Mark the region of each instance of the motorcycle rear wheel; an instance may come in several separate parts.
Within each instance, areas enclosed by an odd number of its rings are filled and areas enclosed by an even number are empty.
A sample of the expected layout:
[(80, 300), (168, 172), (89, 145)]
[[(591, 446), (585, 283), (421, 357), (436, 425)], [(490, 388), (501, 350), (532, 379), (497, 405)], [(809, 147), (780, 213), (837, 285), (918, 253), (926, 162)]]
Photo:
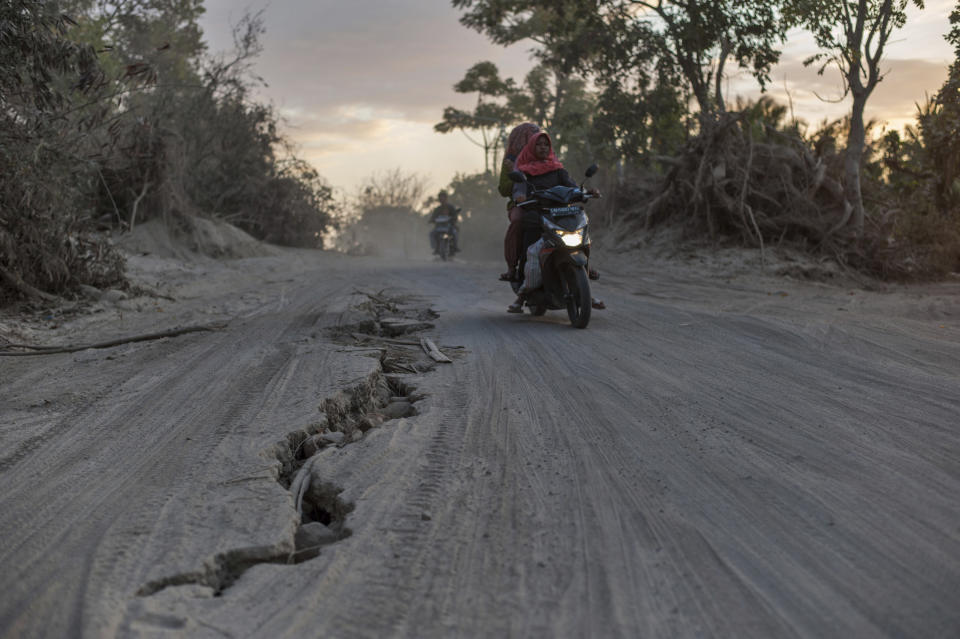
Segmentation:
[(577, 328), (586, 328), (589, 322), (591, 314), (591, 300), (588, 276), (584, 267), (574, 267), (566, 271), (565, 276), (568, 291), (567, 304), (568, 316), (572, 325)]

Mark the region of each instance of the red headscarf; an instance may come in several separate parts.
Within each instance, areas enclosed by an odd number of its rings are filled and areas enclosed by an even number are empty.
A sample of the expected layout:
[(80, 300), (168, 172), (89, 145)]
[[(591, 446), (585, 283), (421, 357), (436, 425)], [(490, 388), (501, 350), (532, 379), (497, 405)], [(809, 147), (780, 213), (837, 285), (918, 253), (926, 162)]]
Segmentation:
[[(515, 168), (529, 175), (534, 176), (542, 175), (549, 172), (563, 168), (563, 164), (556, 158), (549, 135), (545, 132), (541, 132), (532, 136), (519, 154), (515, 163)], [(550, 146), (550, 151), (546, 159), (542, 160), (537, 159), (535, 151), (536, 143), (542, 137), (546, 138)]]

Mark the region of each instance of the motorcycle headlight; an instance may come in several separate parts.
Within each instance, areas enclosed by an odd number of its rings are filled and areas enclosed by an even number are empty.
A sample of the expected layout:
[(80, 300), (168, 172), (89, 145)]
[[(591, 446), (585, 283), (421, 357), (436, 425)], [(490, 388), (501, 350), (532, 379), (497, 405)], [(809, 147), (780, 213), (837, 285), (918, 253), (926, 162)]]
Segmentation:
[(568, 247), (577, 247), (583, 244), (583, 229), (570, 232), (560, 231), (558, 234), (563, 242)]

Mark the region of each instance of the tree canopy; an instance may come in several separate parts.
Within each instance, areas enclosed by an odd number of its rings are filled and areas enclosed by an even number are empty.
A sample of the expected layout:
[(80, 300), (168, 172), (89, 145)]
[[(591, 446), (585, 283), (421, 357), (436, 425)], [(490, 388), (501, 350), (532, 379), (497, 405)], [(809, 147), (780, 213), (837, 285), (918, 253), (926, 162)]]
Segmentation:
[[(960, 216), (955, 214), (960, 199), (960, 63), (955, 62), (943, 87), (919, 110), (917, 126), (873, 140), (864, 113), (867, 100), (882, 78), (881, 63), (892, 34), (906, 24), (908, 7), (924, 8), (923, 0), (590, 0), (586, 2), (531, 0), (451, 0), (461, 12), (461, 22), (501, 45), (527, 43), (536, 68), (521, 82), (501, 79), (487, 62), (488, 84), (470, 86), (484, 93), (490, 118), (514, 123), (527, 118), (549, 129), (566, 160), (591, 158), (618, 165), (618, 182), (647, 228), (674, 218), (709, 236), (733, 235), (762, 249), (768, 242), (789, 240), (832, 255), (843, 262), (886, 275), (953, 268), (960, 257)], [(728, 76), (747, 71), (763, 93), (789, 31), (808, 30), (819, 48), (805, 63), (839, 70), (850, 105), (849, 117), (810, 130), (786, 108), (765, 97), (749, 102), (725, 94)], [(960, 54), (960, 4), (947, 37)], [(459, 113), (462, 125), (480, 126)], [(449, 109), (444, 118), (449, 131), (453, 122)], [(632, 174), (636, 187), (623, 179)]]

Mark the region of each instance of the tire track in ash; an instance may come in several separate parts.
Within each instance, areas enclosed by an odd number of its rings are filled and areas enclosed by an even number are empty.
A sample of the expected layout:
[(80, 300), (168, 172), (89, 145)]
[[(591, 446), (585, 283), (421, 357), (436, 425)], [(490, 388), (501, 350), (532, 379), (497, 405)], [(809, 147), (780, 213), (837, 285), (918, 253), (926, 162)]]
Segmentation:
[[(30, 500), (19, 500), (11, 505), (4, 504), (18, 528), (39, 531), (33, 535), (22, 537), (9, 547), (11, 555), (2, 557), (3, 565), (11, 565), (13, 556), (19, 557), (20, 570), (13, 575), (18, 582), (34, 585), (22, 590), (22, 600), (10, 598), (10, 609), (26, 619), (45, 610), (45, 604), (36, 595), (41, 583), (60, 588), (59, 583), (70, 584), (73, 589), (89, 582), (90, 574), (87, 570), (70, 578), (64, 578), (63, 567), (47, 560), (51, 547), (62, 549), (72, 540), (76, 546), (70, 554), (89, 557), (87, 567), (95, 554), (88, 545), (102, 539), (111, 526), (116, 504), (129, 489), (144, 458), (138, 459), (125, 450), (105, 456), (103, 450), (113, 450), (110, 441), (118, 438), (112, 431), (121, 431), (129, 424), (136, 424), (143, 413), (144, 398), (154, 394), (167, 396), (179, 390), (182, 380), (152, 376), (152, 380), (135, 377), (130, 381), (144, 390), (129, 398), (117, 398), (115, 407), (102, 414), (100, 408), (82, 410), (69, 417), (86, 433), (60, 441), (41, 457), (30, 460), (45, 464), (35, 473), (61, 477), (41, 485), (42, 492), (34, 492)], [(141, 430), (136, 435), (148, 451), (156, 451), (178, 433), (175, 427), (169, 431)], [(63, 625), (78, 628), (84, 604), (81, 597), (61, 596), (61, 608), (72, 608), (71, 620)], [(220, 345), (210, 345), (192, 355), (188, 367), (198, 370)], [(74, 503), (78, 496), (70, 487), (84, 485), (83, 506), (78, 509)], [(67, 462), (54, 475), (45, 463), (47, 459)], [(13, 486), (11, 498), (32, 488), (26, 483)], [(194, 401), (201, 399), (200, 386), (194, 386), (194, 392), (188, 392), (186, 399)], [(147, 504), (148, 510), (157, 507), (166, 497), (160, 495)], [(39, 510), (34, 510), (37, 502), (43, 504)], [(31, 603), (40, 604), (34, 611)], [(190, 472), (188, 465), (183, 472)]]
[[(485, 503), (483, 499), (474, 499), (446, 490), (446, 497), (454, 499), (456, 503), (468, 506), (471, 512), (479, 510), (498, 516), (497, 508), (504, 510), (503, 517), (519, 518), (514, 501), (526, 492), (517, 488), (526, 480), (539, 478), (536, 474), (516, 475), (510, 468), (498, 466), (491, 460), (508, 456), (515, 459), (517, 444), (514, 433), (507, 429), (498, 430), (502, 424), (522, 424), (522, 419), (515, 416), (502, 420), (502, 410), (488, 416), (489, 405), (478, 407), (475, 402), (486, 403), (489, 398), (483, 394), (482, 399), (463, 392), (443, 396), (454, 406), (457, 439), (467, 441), (452, 451), (447, 463), (452, 470), (451, 477), (464, 476), (475, 478), (480, 471), (482, 482), (488, 469), (502, 479), (490, 496), (491, 503)], [(430, 592), (430, 596), (421, 597), (419, 605), (405, 628), (422, 628), (427, 619), (438, 618), (433, 615), (439, 608), (441, 620), (446, 619), (447, 623), (457, 623), (453, 617), (458, 616), (461, 624), (473, 618), (470, 611), (460, 608), (461, 597), (482, 599), (489, 596), (468, 585), (481, 578), (476, 576), (479, 567), (493, 578), (508, 583), (513, 579), (509, 558), (499, 561), (469, 548), (465, 550), (455, 542), (451, 543), (450, 539), (471, 539), (470, 543), (485, 546), (495, 545), (500, 548), (525, 543), (517, 536), (516, 528), (510, 525), (490, 526), (478, 524), (475, 516), (460, 518), (464, 526), (453, 525), (456, 530), (463, 529), (462, 535), (441, 529), (442, 518), (434, 516), (434, 521), (439, 523), (431, 533), (435, 538), (434, 554), (427, 558), (429, 566), (446, 575), (455, 574), (460, 586), (441, 588), (442, 580), (438, 577), (424, 586)], [(485, 620), (492, 624), (484, 628), (493, 633), (500, 629), (499, 620), (517, 616), (509, 614), (518, 607), (510, 604), (508, 598), (493, 596), (500, 605), (500, 616), (488, 616)], [(450, 559), (458, 567), (454, 570), (446, 570), (436, 566), (436, 556)], [(465, 382), (474, 390), (487, 391), (487, 385), (471, 377), (457, 382)], [(529, 391), (514, 387), (509, 390), (509, 398), (529, 396)], [(485, 349), (470, 345), (475, 354), (471, 359), (484, 357)], [(480, 329), (470, 331), (471, 341), (490, 327), (485, 325)], [(490, 492), (482, 485), (473, 487), (485, 496)], [(460, 418), (461, 405), (469, 406), (464, 420)], [(464, 445), (477, 446), (464, 453), (457, 453)], [(502, 344), (496, 344), (494, 339), (491, 350), (503, 351)], [(497, 585), (488, 585), (487, 593), (497, 593)], [(493, 425), (489, 432), (480, 425), (484, 423)], [(488, 370), (493, 378), (497, 366), (491, 366)], [(499, 389), (494, 384), (492, 392), (496, 397)], [(458, 299), (454, 304), (462, 300), (462, 296), (450, 296)], [(420, 570), (429, 574), (429, 569), (425, 567)], [(419, 272), (415, 278), (423, 282), (421, 277)], [(431, 282), (427, 282), (425, 288), (429, 290)], [(478, 412), (483, 418), (473, 417)], [(437, 584), (432, 591), (430, 583)], [(453, 322), (460, 320), (459, 313)], [(496, 499), (498, 493), (501, 497), (500, 501)]]
[[(7, 589), (0, 626), (29, 627), (30, 623), (44, 619), (44, 627), (80, 632), (85, 622), (94, 633), (101, 631), (96, 613), (118, 597), (131, 575), (120, 574), (116, 588), (98, 580), (117, 571), (112, 566), (139, 562), (135, 548), (142, 544), (124, 531), (152, 530), (158, 514), (177, 493), (161, 488), (173, 479), (191, 484), (205, 468), (204, 456), (256, 406), (255, 399), (273, 369), (283, 366), (293, 352), (284, 349), (271, 353), (274, 343), (300, 333), (316, 319), (312, 314), (293, 311), (285, 323), (271, 318), (236, 328), (246, 331), (247, 343), (236, 342), (233, 333), (215, 335), (203, 340), (180, 340), (137, 351), (135, 360), (123, 362), (132, 373), (127, 386), (138, 390), (112, 390), (94, 407), (84, 407), (63, 418), (76, 424), (68, 429), (71, 436), (52, 442), (48, 450), (20, 464), (1, 505), (20, 534), (4, 534), (6, 550), (16, 555), (3, 554), (3, 564), (20, 568), (9, 575), (18, 585)], [(171, 376), (149, 372), (150, 360), (158, 351), (167, 353), (164, 357), (182, 359), (186, 377), (178, 370)], [(233, 357), (257, 363), (232, 377), (223, 375)], [(84, 567), (51, 559), (61, 555), (97, 557)], [(59, 605), (52, 609), (44, 591), (55, 591)], [(166, 413), (170, 416), (159, 429), (155, 416)], [(57, 473), (50, 476), (50, 460), (57, 460)], [(182, 444), (187, 435), (193, 435), (197, 445)], [(181, 401), (177, 407), (169, 406), (171, 396)], [(115, 527), (114, 520), (127, 521), (129, 525)], [(109, 534), (111, 530), (120, 530), (120, 540)], [(71, 566), (72, 575), (65, 575), (64, 566)], [(225, 399), (210, 402), (218, 394)], [(36, 486), (38, 476), (46, 480)]]
[[(776, 353), (784, 340), (772, 340), (753, 349), (742, 349), (738, 332), (725, 333), (723, 317), (711, 322), (721, 329), (697, 343), (707, 368), (684, 379), (669, 373), (652, 388), (680, 446), (673, 455), (701, 465), (700, 474), (713, 480), (696, 485), (693, 472), (673, 472), (673, 495), (687, 497), (681, 512), (704, 532), (731, 560), (770, 600), (776, 614), (788, 618), (793, 626), (822, 634), (826, 628), (808, 629), (831, 609), (852, 628), (863, 618), (862, 631), (869, 632), (882, 606), (857, 602), (861, 597), (847, 585), (837, 587), (849, 577), (835, 578), (829, 558), (809, 577), (805, 565), (824, 553), (858, 555), (863, 544), (874, 545), (885, 540), (869, 534), (874, 530), (899, 530), (899, 540), (887, 549), (893, 558), (922, 539), (915, 536), (908, 546), (903, 545), (905, 529), (892, 521), (876, 522), (857, 531), (858, 542), (836, 536), (820, 513), (862, 512), (861, 504), (837, 505), (835, 495), (819, 502), (835, 502), (829, 510), (811, 504), (811, 473), (843, 476), (849, 493), (864, 489), (878, 462), (911, 447), (916, 450), (910, 475), (931, 464), (942, 452), (938, 439), (949, 450), (957, 447), (934, 428), (928, 431), (925, 443), (899, 441), (891, 445), (875, 441), (879, 431), (867, 427), (876, 411), (863, 410), (870, 405), (880, 406), (889, 425), (910, 423), (909, 413), (870, 387), (878, 380), (859, 376), (860, 364), (841, 351), (822, 361), (823, 355), (797, 350), (778, 363)], [(949, 395), (942, 380), (937, 394), (932, 387), (907, 403), (926, 406), (927, 395), (940, 398), (928, 419), (930, 424), (944, 423), (952, 411), (939, 407)], [(820, 407), (801, 403), (802, 411), (791, 405), (792, 396), (783, 389), (797, 385), (824, 399)], [(865, 446), (867, 465), (850, 470), (850, 452)], [(702, 391), (685, 409), (682, 401), (664, 401), (671, 397), (682, 400), (685, 385)], [(751, 539), (753, 547), (739, 541), (747, 530), (741, 522), (755, 523), (758, 534)], [(819, 520), (816, 532), (831, 544), (823, 545), (808, 536), (812, 529), (807, 519)], [(921, 503), (944, 491), (918, 490), (913, 497)], [(939, 499), (925, 513), (957, 511)], [(772, 501), (779, 512), (758, 511), (750, 505), (765, 506), (757, 497)], [(839, 378), (851, 387), (837, 398), (831, 391)], [(759, 558), (754, 549), (763, 548), (770, 566), (750, 565)], [(747, 380), (757, 388), (743, 392), (737, 380)], [(894, 501), (893, 513), (915, 509)], [(816, 600), (807, 610), (796, 610), (796, 603)], [(790, 553), (770, 541), (791, 542)], [(825, 590), (821, 584), (827, 579), (840, 582)], [(912, 605), (923, 607), (922, 598), (911, 595)], [(797, 587), (784, 576), (797, 572)], [(891, 598), (891, 590), (877, 593), (878, 599)], [(876, 478), (891, 485), (890, 495), (897, 494), (892, 481)], [(901, 378), (890, 374), (884, 386)], [(914, 574), (916, 586), (927, 581)], [(821, 593), (835, 591), (832, 601)], [(878, 503), (892, 501), (878, 494)], [(711, 518), (705, 522), (701, 510)], [(936, 591), (924, 586), (928, 594)]]
[[(331, 449), (332, 456), (324, 456), (319, 470), (345, 487), (343, 498), (358, 504), (349, 519), (353, 534), (325, 551), (315, 560), (294, 567), (266, 566), (252, 572), (230, 589), (223, 605), (214, 609), (191, 603), (192, 617), (205, 625), (227, 628), (238, 625), (263, 636), (297, 636), (307, 632), (342, 637), (394, 634), (407, 625), (405, 619), (420, 601), (418, 588), (396, 587), (395, 576), (401, 573), (409, 584), (428, 577), (420, 568), (434, 551), (425, 535), (438, 515), (427, 508), (438, 508), (436, 495), (444, 494), (444, 485), (452, 479), (446, 466), (447, 451), (457, 443), (434, 429), (435, 397), (427, 395), (417, 418), (401, 420), (390, 429), (373, 429), (357, 443), (342, 449)], [(447, 368), (429, 375), (396, 375), (399, 379), (419, 387), (422, 380), (446, 377)], [(377, 280), (377, 288), (408, 282), (403, 272), (395, 281), (384, 277)], [(263, 596), (278, 590), (285, 593), (281, 598)]]
[[(582, 334), (553, 321), (504, 317), (478, 293), (485, 285), (455, 290), (433, 280), (426, 283), (447, 301), (445, 330), (470, 347), (479, 372), (460, 381), (484, 399), (466, 414), (464, 457), (451, 459), (452, 473), (474, 480), (446, 492), (465, 516), (436, 524), (437, 554), (454, 562), (455, 570), (428, 564), (421, 572), (438, 571), (428, 590), (434, 601), (413, 611), (404, 627), (469, 629), (517, 635), (534, 628), (564, 637), (583, 633), (679, 635), (717, 632), (745, 636), (868, 634), (937, 634), (960, 625), (942, 586), (960, 583), (957, 504), (948, 498), (958, 489), (958, 433), (946, 427), (960, 408), (949, 377), (902, 375), (916, 363), (908, 358), (885, 370), (871, 370), (871, 360), (859, 349), (810, 350), (806, 325), (677, 309), (621, 296)], [(536, 544), (518, 541), (518, 529), (529, 538), (543, 528), (558, 566), (539, 580), (529, 555)], [(499, 396), (520, 406), (538, 397), (530, 420), (513, 411), (519, 432), (501, 433), (502, 418), (483, 402)], [(541, 517), (542, 487), (554, 473), (572, 472), (573, 483), (559, 483), (565, 501)], [(491, 487), (475, 480), (472, 463), (483, 456), (505, 478)], [(573, 398), (543, 372), (582, 376), (583, 394)], [(560, 585), (564, 606), (543, 604), (535, 597)], [(479, 508), (491, 515), (485, 521), (465, 515)], [(526, 459), (539, 480), (528, 480), (523, 471)], [(890, 390), (906, 384), (910, 391), (891, 396)], [(692, 319), (698, 330), (682, 330)], [(465, 546), (445, 539), (470, 539)], [(899, 608), (913, 613), (889, 615)]]
[[(266, 636), (452, 636), (474, 634), (493, 636), (951, 636), (960, 626), (952, 594), (960, 584), (957, 541), (958, 434), (948, 427), (960, 408), (949, 378), (903, 376), (911, 361), (863, 375), (872, 362), (862, 348), (818, 348), (809, 328), (788, 322), (684, 310), (605, 292), (610, 310), (596, 315), (588, 331), (574, 331), (559, 320), (506, 316), (499, 302), (488, 301), (482, 276), (466, 265), (393, 269), (383, 283), (416, 280), (440, 305), (444, 341), (467, 344), (471, 358), (423, 379), (424, 408), (416, 420), (405, 420), (323, 460), (358, 508), (349, 517), (355, 532), (310, 562), (293, 567), (265, 566), (250, 572), (215, 603), (194, 601), (188, 621)], [(174, 621), (160, 614), (146, 634)], [(895, 382), (906, 390), (891, 396)]]
[[(708, 369), (688, 380), (676, 379), (666, 395), (682, 399), (684, 384), (700, 389), (702, 397), (690, 405), (693, 410), (660, 401), (675, 427), (685, 446), (676, 451), (702, 465), (700, 473), (715, 480), (698, 484), (674, 480), (676, 492), (691, 500), (682, 505), (685, 517), (696, 521), (700, 510), (708, 512), (711, 520), (699, 524), (706, 537), (720, 543), (726, 555), (731, 555), (745, 531), (740, 522), (756, 522), (759, 535), (753, 539), (754, 548), (764, 547), (768, 557), (775, 559), (766, 575), (741, 557), (752, 548), (735, 549), (741, 559), (735, 561), (748, 579), (765, 583), (765, 587), (756, 589), (771, 597), (771, 606), (798, 628), (809, 627), (812, 620), (824, 617), (824, 610), (833, 610), (853, 628), (863, 619), (862, 631), (869, 632), (876, 620), (878, 606), (853, 603), (860, 598), (849, 586), (831, 587), (838, 595), (829, 602), (821, 594), (815, 595), (818, 604), (802, 611), (791, 611), (790, 598), (800, 603), (811, 596), (802, 590), (824, 590), (814, 581), (834, 580), (829, 560), (818, 567), (822, 574), (803, 579), (804, 565), (824, 552), (835, 554), (850, 543), (825, 529), (821, 534), (835, 547), (812, 545), (817, 541), (806, 537), (809, 523), (798, 529), (795, 518), (810, 516), (803, 512), (810, 505), (808, 479), (812, 464), (816, 471), (843, 475), (850, 464), (849, 450), (843, 450), (845, 440), (854, 451), (868, 443), (870, 465), (904, 448), (917, 448), (917, 443), (898, 442), (889, 448), (875, 442), (877, 431), (859, 428), (857, 417), (845, 419), (853, 429), (835, 419), (864, 413), (863, 419), (869, 419), (870, 413), (862, 410), (874, 401), (888, 408), (886, 416), (908, 424), (907, 412), (898, 407), (889, 410), (890, 402), (870, 387), (877, 381), (869, 376), (836, 399), (830, 394), (832, 380), (858, 378), (859, 365), (847, 362), (845, 354), (839, 353), (822, 362), (822, 354), (807, 356), (801, 349), (771, 366), (769, 360), (785, 340), (772, 340), (758, 348), (742, 350), (734, 331), (733, 340), (710, 336), (698, 346), (708, 350), (703, 361), (727, 364), (718, 376)], [(794, 410), (783, 390), (798, 381), (827, 399), (826, 406)], [(774, 489), (761, 491), (763, 500), (773, 500), (780, 513), (765, 513), (748, 507), (765, 483)], [(913, 460), (914, 469), (928, 465), (941, 448), (930, 443), (929, 435), (922, 454)], [(856, 544), (884, 542), (882, 537), (871, 540), (867, 530), (891, 530), (891, 522), (875, 523), (858, 531), (858, 535), (868, 535)], [(799, 587), (782, 588), (792, 570), (798, 572)], [(740, 392), (735, 382), (742, 378), (758, 387), (746, 393)], [(791, 553), (770, 544), (773, 538), (792, 543)], [(930, 415), (930, 423), (942, 423), (951, 410), (938, 410), (939, 416)], [(888, 549), (892, 557), (905, 552), (902, 539)], [(851, 473), (848, 486), (866, 487), (863, 479)], [(722, 505), (741, 516), (732, 517), (712, 504)], [(673, 478), (696, 478), (693, 473), (675, 472)], [(839, 425), (828, 433), (821, 429), (823, 422)], [(950, 396), (941, 381), (938, 396), (942, 399)], [(929, 501), (929, 490), (916, 492), (922, 501)], [(843, 554), (862, 554), (852, 544)], [(706, 436), (688, 426), (701, 423)], [(872, 615), (854, 610), (854, 605), (863, 610), (874, 608)], [(955, 437), (952, 445), (944, 438), (943, 444), (956, 451)], [(747, 481), (732, 476), (738, 468)], [(771, 525), (783, 526), (772, 535)], [(782, 564), (793, 557), (794, 567)], [(865, 474), (877, 474), (865, 465)], [(717, 525), (728, 528), (718, 535)], [(721, 336), (724, 319), (718, 320)], [(802, 591), (790, 597), (792, 588)], [(927, 402), (922, 395), (913, 401)], [(922, 605), (917, 597), (912, 605)], [(937, 440), (942, 436), (930, 431)], [(879, 597), (891, 597), (888, 591)]]
[[(611, 569), (607, 562), (597, 561), (589, 537), (596, 527), (596, 485), (590, 490), (583, 483), (590, 475), (579, 451), (597, 449), (596, 438), (583, 436), (579, 410), (574, 410), (577, 398), (568, 399), (555, 395), (556, 386), (543, 371), (541, 358), (553, 351), (551, 343), (538, 344), (539, 337), (518, 349), (516, 360), (480, 362), (480, 368), (492, 372), (505, 367), (515, 373), (501, 382), (512, 386), (508, 397), (516, 417), (508, 434), (509, 444), (486, 453), (503, 464), (504, 480), (488, 491), (508, 516), (486, 522), (484, 529), (503, 541), (477, 550), (481, 553), (504, 553), (503, 565), (517, 564), (523, 569), (520, 575), (477, 575), (466, 559), (459, 586), (451, 587), (450, 613), (466, 614), (465, 625), (471, 617), (465, 611), (469, 594), (485, 589), (502, 594), (484, 610), (474, 610), (475, 623), (487, 623), (492, 633), (531, 634), (562, 634), (573, 637), (588, 631), (603, 634), (609, 631), (602, 620), (619, 611), (611, 607), (612, 592), (605, 576)], [(476, 415), (471, 415), (475, 444), (498, 440), (495, 434), (485, 432), (489, 409), (479, 399)], [(497, 343), (510, 338), (491, 328), (470, 333), (490, 335), (489, 343), (474, 347), (481, 352), (489, 352)], [(631, 539), (638, 537), (637, 522), (632, 522)], [(512, 624), (523, 618), (523, 625), (506, 625), (512, 616)], [(565, 376), (565, 390), (570, 391), (570, 378)], [(537, 325), (530, 330), (552, 330)], [(500, 610), (506, 614), (499, 618), (493, 610)], [(609, 459), (600, 459), (604, 466), (609, 466)], [(483, 583), (492, 578), (500, 583)], [(505, 330), (523, 330), (515, 326)]]
[[(431, 546), (422, 533), (428, 529), (436, 500), (448, 478), (446, 461), (451, 443), (445, 426), (432, 431), (418, 460), (416, 470), (411, 477), (410, 468), (383, 452), (367, 458), (361, 451), (354, 451), (350, 470), (357, 475), (376, 474), (383, 485), (389, 485), (394, 478), (410, 487), (394, 510), (377, 512), (358, 506), (357, 517), (363, 516), (361, 535), (344, 541), (354, 549), (345, 547), (323, 568), (324, 574), (317, 595), (322, 597), (324, 614), (323, 631), (339, 637), (365, 637), (378, 634), (392, 634), (404, 625), (407, 614), (416, 601), (416, 589), (396, 589), (392, 576), (402, 574), (413, 581), (422, 578), (419, 568)], [(371, 535), (387, 537), (387, 544), (371, 555), (367, 569), (360, 574), (351, 566), (356, 553), (366, 553), (365, 539)], [(409, 429), (418, 427), (424, 411), (431, 412), (430, 395), (419, 395), (426, 408), (418, 409), (420, 415), (404, 422), (403, 431), (397, 426), (389, 437), (403, 446), (401, 441), (413, 435)], [(425, 373), (433, 377), (433, 366), (420, 363), (412, 368), (419, 372), (412, 375), (402, 369), (395, 372), (395, 383), (420, 386)], [(362, 613), (341, 598), (354, 581), (362, 582)], [(291, 631), (265, 626), (262, 631), (272, 634)], [(353, 484), (349, 476), (342, 481), (346, 486)]]
[[(321, 515), (332, 515), (337, 528), (336, 535), (311, 548), (286, 548), (259, 558), (235, 556), (235, 551), (227, 551), (217, 556), (222, 560), (202, 569), (169, 576), (143, 586), (141, 595), (148, 597), (168, 587), (189, 584), (209, 586), (229, 600), (233, 598), (233, 590), (227, 591), (249, 568), (265, 564), (297, 564), (328, 555), (322, 548), (350, 537), (347, 515), (354, 510), (353, 503), (337, 497), (343, 490), (339, 484), (350, 484), (338, 478), (331, 479), (324, 473), (329, 457), (326, 453), (345, 454), (367, 435), (391, 423), (393, 418), (408, 416), (413, 403), (423, 400), (400, 374), (407, 362), (396, 341), (379, 342), (381, 331), (396, 332), (398, 325), (395, 318), (373, 309), (375, 320), (358, 319), (355, 313), (342, 313), (341, 322), (357, 321), (351, 326), (338, 327), (337, 332), (345, 343), (379, 344), (380, 364), (366, 381), (324, 401), (322, 407), (326, 415), (322, 422), (290, 433), (283, 441), (272, 447), (270, 455), (276, 454), (281, 464), (279, 481), (294, 493), (301, 492), (304, 496), (302, 528), (315, 527), (318, 520), (330, 525)], [(391, 315), (412, 313), (416, 321), (404, 326), (405, 331), (425, 328), (423, 309), (399, 309), (381, 294), (370, 298), (389, 303)], [(343, 436), (342, 443), (330, 448), (307, 446), (313, 439), (326, 437), (329, 431)], [(412, 498), (413, 505), (425, 508), (429, 502), (430, 486), (425, 486), (421, 492), (424, 496)], [(416, 370), (427, 372), (434, 364), (421, 361), (425, 358), (417, 344)], [(317, 565), (313, 570), (322, 570), (325, 578), (337, 572), (334, 568)], [(369, 592), (366, 600), (375, 600), (376, 592)], [(257, 624), (270, 623), (261, 617)], [(437, 456), (427, 450), (427, 458)], [(245, 597), (242, 589), (237, 597)], [(312, 564), (301, 569), (310, 570)], [(410, 401), (397, 401), (402, 397)]]

